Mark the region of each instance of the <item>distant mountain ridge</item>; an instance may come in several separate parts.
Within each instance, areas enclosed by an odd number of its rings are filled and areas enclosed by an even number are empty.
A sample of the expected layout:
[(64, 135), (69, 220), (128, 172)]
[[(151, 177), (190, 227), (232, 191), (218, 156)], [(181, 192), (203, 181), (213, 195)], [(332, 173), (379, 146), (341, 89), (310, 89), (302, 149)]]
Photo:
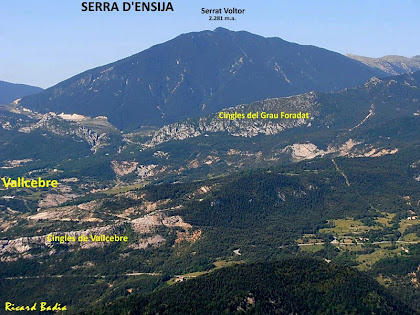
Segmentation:
[(0, 104), (6, 104), (10, 103), (19, 98), (29, 95), (41, 92), (43, 89), (38, 87), (22, 84), (18, 84), (2, 81), (0, 81)]
[(207, 114), (232, 105), (247, 103), (267, 98), (287, 96), (308, 92), (313, 90), (331, 92), (359, 85), (374, 76), (385, 76), (385, 72), (371, 67), (337, 53), (313, 46), (306, 46), (288, 42), (278, 38), (266, 38), (243, 31), (235, 32), (220, 27), (212, 31), (205, 31), (183, 34), (167, 42), (157, 45), (125, 59), (81, 73), (50, 88), (39, 94), (23, 98), (19, 104), (41, 112), (76, 113), (91, 116), (103, 115), (108, 117), (110, 122), (121, 129), (132, 129), (147, 125), (152, 126), (161, 126), (181, 119)]
[(294, 120), (286, 119), (269, 120), (253, 119), (239, 119), (235, 120), (221, 119), (215, 114), (211, 114), (197, 118), (188, 119), (164, 126), (157, 130), (147, 145), (152, 147), (173, 140), (181, 140), (197, 137), (201, 135), (224, 132), (234, 136), (249, 137), (254, 137), (260, 134), (273, 135), (283, 132), (288, 129), (299, 127), (305, 127), (310, 132), (322, 128), (338, 130), (342, 128), (347, 129), (349, 133), (363, 125), (384, 123), (396, 118), (419, 116), (419, 107), (418, 100), (420, 96), (420, 71), (409, 74), (404, 74), (383, 79), (373, 78), (364, 84), (356, 88), (343, 90), (338, 93), (331, 94), (312, 92), (285, 98), (279, 98), (267, 99), (249, 104), (243, 104), (223, 110), (230, 113), (266, 112), (270, 113), (291, 112), (309, 112), (310, 120), (298, 119)]
[(361, 62), (371, 67), (385, 72), (392, 75), (396, 75), (405, 73), (414, 72), (420, 70), (420, 55), (409, 58), (403, 56), (391, 55), (386, 56), (379, 58), (373, 58), (355, 55), (351, 54), (347, 54), (345, 55), (353, 59)]
[[(273, 113), (288, 112), (309, 112), (309, 119), (222, 119), (215, 113), (178, 121), (158, 128), (145, 128), (132, 132), (119, 132), (103, 117), (83, 117), (50, 113), (42, 114), (10, 105), (0, 109), (0, 139), (6, 144), (0, 154), (4, 160), (40, 159), (58, 163), (57, 169), (61, 168), (61, 160), (74, 159), (75, 151), (80, 150), (80, 157), (97, 156), (95, 177), (102, 179), (105, 172), (110, 180), (116, 176), (128, 182), (142, 178), (140, 174), (146, 174), (155, 180), (174, 181), (185, 177), (198, 179), (205, 174), (225, 174), (236, 168), (263, 167), (277, 163), (287, 163), (323, 157), (376, 157), (396, 154), (418, 139), (420, 112), (420, 71), (414, 73), (379, 79), (373, 78), (357, 88), (345, 89), (337, 93), (312, 92), (283, 98), (268, 99), (223, 109), (227, 113), (269, 112)], [(39, 150), (41, 142), (44, 146), (52, 145), (58, 141), (67, 144), (61, 148), (80, 148), (69, 150), (59, 156), (55, 150)]]

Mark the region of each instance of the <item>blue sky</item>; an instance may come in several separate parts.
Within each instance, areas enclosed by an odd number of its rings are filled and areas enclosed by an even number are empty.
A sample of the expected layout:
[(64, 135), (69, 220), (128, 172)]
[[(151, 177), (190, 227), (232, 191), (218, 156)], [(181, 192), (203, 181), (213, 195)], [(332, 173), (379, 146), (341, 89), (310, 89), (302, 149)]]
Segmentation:
[[(0, 0), (0, 80), (36, 85), (46, 88), (85, 70), (123, 58), (184, 33), (222, 27), (234, 30), (245, 30), (265, 36), (278, 37), (301, 44), (310, 44), (342, 53), (351, 53), (374, 57), (392, 54), (408, 56), (420, 55), (420, 1), (416, 0), (296, 0), (292, 1), (272, 0), (253, 1), (247, 0), (173, 0), (174, 13), (145, 12), (81, 12), (81, 0)], [(211, 9), (229, 7), (244, 8), (246, 13), (238, 17), (237, 21), (208, 21), (208, 17), (200, 13), (202, 7)], [(116, 1), (120, 4), (124, 1)]]

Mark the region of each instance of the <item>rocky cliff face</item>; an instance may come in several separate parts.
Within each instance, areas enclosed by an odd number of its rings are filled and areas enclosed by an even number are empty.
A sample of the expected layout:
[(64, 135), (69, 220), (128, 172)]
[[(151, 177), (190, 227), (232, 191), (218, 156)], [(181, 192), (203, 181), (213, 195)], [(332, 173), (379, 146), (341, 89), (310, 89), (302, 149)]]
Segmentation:
[[(95, 153), (101, 148), (106, 147), (109, 143), (109, 134), (115, 132), (115, 128), (107, 122), (106, 117), (102, 117), (92, 118), (79, 115), (74, 119), (68, 115), (62, 114), (58, 115), (52, 112), (41, 114), (29, 110), (24, 108), (10, 108), (4, 107), (3, 115), (0, 118), (2, 128), (10, 131), (15, 130), (21, 133), (30, 133), (39, 130), (47, 131), (63, 137), (72, 137), (79, 140), (83, 140), (91, 146), (91, 150)], [(10, 113), (24, 117), (22, 118), (14, 119), (7, 114)]]
[[(226, 133), (233, 136), (244, 137), (254, 137), (258, 135), (275, 135), (287, 129), (306, 126), (310, 127), (312, 122), (319, 114), (317, 109), (318, 105), (315, 93), (308, 93), (292, 97), (269, 99), (247, 105), (240, 105), (223, 110), (222, 113), (232, 114), (237, 113), (244, 114), (246, 118), (239, 118), (232, 120), (228, 118), (220, 118), (219, 113), (209, 115), (195, 119), (188, 119), (184, 121), (164, 126), (157, 131), (153, 136), (151, 140), (146, 143), (146, 146), (151, 147), (173, 140), (182, 140), (212, 133)], [(309, 119), (281, 119), (281, 112), (290, 113), (299, 113), (297, 112), (309, 113)], [(262, 113), (279, 114), (279, 119), (262, 119), (260, 115)], [(247, 118), (247, 113), (258, 113), (260, 118), (255, 119)]]
[[(123, 236), (124, 226), (127, 223), (133, 231), (140, 235), (146, 234), (146, 236), (153, 235), (152, 239), (148, 238), (139, 238), (137, 244), (135, 242), (130, 246), (135, 249), (142, 249), (147, 248), (146, 240), (148, 244), (157, 246), (167, 241), (155, 231), (157, 227), (163, 227), (181, 230), (189, 235), (192, 226), (184, 221), (179, 215), (169, 216), (162, 212), (157, 211), (132, 220), (128, 220), (104, 226), (81, 230), (62, 232), (53, 232), (48, 235), (72, 237), (77, 241), (65, 242), (68, 246), (75, 246), (80, 245), (80, 248), (86, 249), (88, 248), (105, 246), (111, 244), (104, 242), (93, 242), (90, 238), (90, 235), (114, 235)], [(25, 258), (27, 259), (36, 257), (28, 253), (31, 249), (39, 249), (54, 250), (54, 245), (60, 242), (49, 240), (47, 235), (23, 237), (9, 240), (0, 240), (0, 261), (13, 261), (19, 258)], [(78, 242), (78, 236), (89, 236), (89, 240), (85, 242)]]
[[(235, 113), (246, 114), (260, 112), (260, 117), (256, 119), (250, 119), (246, 117), (242, 119), (237, 118), (233, 120), (218, 117), (220, 112), (194, 119), (187, 119), (183, 121), (167, 125), (159, 129), (145, 145), (151, 147), (173, 140), (182, 140), (212, 133), (225, 133), (232, 136), (243, 137), (254, 137), (258, 135), (275, 135), (292, 128), (304, 127), (311, 131), (333, 130), (337, 133), (346, 132), (353, 132), (367, 125), (371, 126), (391, 121), (392, 119), (418, 115), (419, 83), (420, 72), (393, 77), (385, 80), (372, 78), (364, 85), (354, 89), (346, 89), (336, 94), (317, 93), (313, 92), (290, 97), (268, 99), (246, 105), (240, 105), (222, 110), (221, 112), (228, 115)], [(261, 119), (261, 112), (280, 114), (281, 112), (290, 113), (304, 112), (309, 114), (309, 119)]]

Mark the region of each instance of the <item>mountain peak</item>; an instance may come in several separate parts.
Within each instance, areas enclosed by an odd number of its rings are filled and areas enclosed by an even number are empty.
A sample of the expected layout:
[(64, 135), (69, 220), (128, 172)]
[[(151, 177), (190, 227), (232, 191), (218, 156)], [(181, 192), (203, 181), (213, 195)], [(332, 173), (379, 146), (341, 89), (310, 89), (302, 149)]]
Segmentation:
[(214, 32), (226, 32), (224, 33), (229, 32), (234, 32), (230, 30), (222, 27), (218, 27), (214, 29)]
[(268, 38), (242, 31), (235, 32), (219, 27), (212, 31), (188, 33), (119, 61), (84, 72), (58, 84), (33, 97), (24, 97), (19, 104), (41, 112), (74, 113), (89, 116), (107, 116), (112, 124), (122, 129), (131, 129), (143, 126), (160, 126), (189, 117), (195, 117), (215, 112), (223, 108), (270, 98), (294, 95), (314, 90), (331, 92), (362, 84), (373, 76), (383, 74), (361, 63), (355, 62), (339, 54), (312, 46), (304, 46), (284, 41), (277, 38)]

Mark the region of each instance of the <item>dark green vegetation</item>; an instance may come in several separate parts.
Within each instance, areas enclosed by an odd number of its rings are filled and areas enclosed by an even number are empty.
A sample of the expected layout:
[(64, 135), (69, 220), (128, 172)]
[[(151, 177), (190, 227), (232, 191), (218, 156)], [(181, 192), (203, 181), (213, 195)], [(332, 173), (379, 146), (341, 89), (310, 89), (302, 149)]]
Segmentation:
[[(1, 176), (13, 177), (22, 176), (58, 180), (61, 186), (56, 189), (0, 189), (0, 295), (2, 299), (29, 303), (39, 298), (68, 305), (73, 312), (100, 306), (121, 296), (136, 294), (132, 300), (110, 305), (120, 311), (145, 307), (152, 313), (162, 299), (172, 300), (178, 290), (193, 290), (201, 278), (172, 288), (164, 288), (182, 278), (189, 279), (208, 273), (203, 279), (210, 289), (213, 273), (223, 289), (212, 293), (205, 285), (203, 294), (214, 294), (207, 310), (215, 312), (226, 309), (268, 312), (277, 306), (286, 312), (310, 312), (309, 306), (322, 313), (401, 313), (397, 299), (416, 311), (420, 310), (419, 287), (420, 135), (420, 72), (382, 79), (372, 79), (362, 86), (333, 94), (314, 92), (282, 99), (269, 99), (242, 106), (242, 111), (309, 111), (312, 120), (304, 122), (228, 121), (222, 123), (212, 115), (185, 120), (159, 130), (143, 128), (132, 133), (120, 133), (105, 118), (69, 117), (31, 112), (14, 105), (0, 108)], [(91, 244), (53, 243), (46, 241), (46, 235), (53, 232), (78, 234), (83, 233), (128, 235), (129, 242), (95, 246)], [(293, 256), (303, 278), (293, 275), (281, 277), (279, 281), (295, 279), (298, 284), (294, 289), (266, 283), (270, 273), (277, 270), (281, 275), (289, 262), (248, 266), (249, 263), (276, 261)], [(184, 35), (151, 51), (182, 41), (201, 47), (203, 37), (241, 37), (287, 45), (278, 39), (263, 39), (243, 32), (233, 33), (219, 29), (213, 32)], [(235, 264), (246, 264), (233, 269), (242, 278), (249, 278), (237, 293), (218, 277), (231, 279), (233, 284), (243, 281), (228, 271), (213, 270)], [(115, 64), (115, 69), (102, 73), (106, 78), (111, 71), (109, 85), (122, 78), (113, 71), (131, 60), (126, 59)], [(330, 265), (313, 260), (305, 270), (300, 259), (308, 256), (331, 261)], [(267, 291), (280, 296), (299, 299), (302, 303), (287, 304), (285, 300), (271, 299)], [(243, 56), (243, 64), (234, 77), (241, 77), (241, 70), (253, 69)], [(195, 308), (194, 296), (185, 295), (185, 307)], [(95, 78), (77, 77), (90, 88)], [(263, 276), (260, 280), (248, 268), (257, 268)], [(379, 287), (374, 280), (389, 288), (389, 294)], [(349, 266), (369, 275), (370, 280)], [(164, 110), (171, 111), (176, 99)], [(162, 307), (184, 307), (173, 303)], [(297, 49), (317, 49), (291, 45)], [(184, 81), (174, 92), (182, 91)], [(225, 92), (214, 93), (215, 100)], [(151, 54), (147, 51), (131, 58)], [(81, 88), (82, 94), (93, 90)]]
[(91, 116), (106, 115), (115, 126), (121, 129), (133, 129), (142, 126), (158, 126), (185, 118), (211, 113), (226, 107), (268, 98), (287, 96), (316, 90), (330, 92), (359, 85), (373, 76), (386, 75), (381, 70), (371, 68), (359, 62), (334, 52), (312, 46), (304, 46), (290, 43), (278, 38), (266, 38), (243, 31), (234, 32), (218, 27), (215, 31), (205, 31), (180, 35), (172, 40), (111, 64), (89, 70), (54, 86), (39, 94), (22, 99), (20, 103), (25, 107), (42, 112), (55, 111), (53, 112), (77, 113)]
[[(117, 196), (97, 196), (97, 200), (103, 201), (102, 205), (93, 215), (112, 223), (112, 215), (122, 213), (124, 209), (139, 205), (144, 201), (153, 202), (170, 200), (157, 209), (169, 216), (179, 215), (192, 226), (191, 232), (201, 230), (201, 236), (194, 241), (177, 241), (181, 228), (155, 227), (153, 231), (142, 234), (122, 230), (116, 234), (131, 234), (129, 246), (138, 240), (158, 234), (166, 240), (162, 245), (136, 250), (124, 245), (108, 245), (103, 248), (79, 249), (70, 253), (68, 245), (55, 245), (56, 254), (49, 256), (44, 254), (45, 249), (35, 247), (27, 253), (43, 259), (24, 259), (0, 264), (1, 277), (25, 277), (20, 280), (7, 280), (15, 286), (12, 292), (3, 287), (2, 296), (9, 299), (13, 297), (28, 300), (35, 297), (26, 291), (20, 291), (21, 287), (35, 282), (41, 287), (62, 283), (56, 277), (66, 278), (66, 284), (75, 289), (71, 301), (64, 298), (59, 290), (47, 291), (45, 298), (71, 303), (73, 311), (95, 302), (99, 305), (129, 291), (144, 293), (164, 285), (164, 281), (176, 275), (212, 269), (212, 263), (220, 260), (252, 262), (259, 261), (272, 261), (290, 255), (306, 255), (296, 240), (304, 235), (312, 234), (326, 245), (312, 255), (327, 259), (342, 265), (357, 265), (363, 263), (357, 258), (370, 253), (377, 253), (375, 241), (388, 241), (391, 246), (403, 235), (398, 233), (398, 223), (409, 215), (409, 211), (420, 212), (418, 204), (408, 205), (404, 197), (409, 196), (411, 200), (420, 200), (420, 183), (414, 179), (418, 171), (416, 162), (420, 149), (416, 144), (409, 150), (402, 150), (396, 154), (377, 158), (336, 158), (335, 162), (348, 179), (350, 187), (330, 159), (321, 159), (262, 170), (247, 171), (209, 180), (185, 183), (150, 185), (133, 192), (144, 199), (136, 201), (122, 194)], [(335, 234), (324, 229), (335, 228), (328, 220), (352, 217), (365, 221), (380, 220), (385, 212), (393, 216), (388, 228), (369, 231), (356, 236), (372, 238), (348, 250), (329, 244)], [(407, 273), (416, 271), (417, 252), (413, 249), (412, 253), (400, 258), (392, 249), (387, 249), (393, 259), (403, 259), (404, 267), (396, 276), (392, 283), (391, 291), (396, 298), (403, 299), (398, 293), (404, 290), (411, 293), (404, 296), (405, 303), (418, 310), (417, 288), (403, 280)], [(393, 307), (392, 299), (379, 297), (368, 292), (349, 292), (344, 287), (336, 297), (361, 295), (360, 304), (351, 306), (363, 313), (376, 305), (381, 308)], [(390, 269), (385, 266), (395, 263), (391, 260), (379, 263), (372, 268), (372, 276), (389, 275)], [(339, 307), (346, 309), (351, 303), (347, 301), (325, 304), (323, 298), (316, 307), (324, 308)], [(91, 284), (91, 294), (84, 295), (80, 280), (84, 276), (93, 277)], [(45, 227), (41, 235), (53, 228), (47, 221), (35, 223), (38, 229)], [(64, 229), (83, 229), (82, 222), (75, 220)], [(314, 293), (308, 292), (307, 301), (294, 307), (310, 307)], [(126, 276), (131, 272), (155, 274), (146, 276)], [(238, 294), (237, 303), (248, 296), (248, 292)], [(349, 285), (355, 290), (364, 290), (363, 280), (359, 286)], [(403, 234), (417, 233), (414, 226)], [(26, 223), (19, 228), (27, 230), (32, 224)], [(215, 303), (215, 311), (226, 305)], [(347, 272), (348, 268), (336, 267), (331, 275), (341, 268)], [(269, 307), (257, 303), (255, 307)], [(257, 302), (257, 291), (252, 291)], [(149, 301), (144, 297), (139, 301)]]
[(221, 314), (225, 313), (270, 314), (415, 314), (415, 312), (394, 298), (373, 280), (351, 268), (326, 263), (322, 261), (310, 259), (289, 259), (278, 262), (243, 265), (218, 270), (208, 275), (169, 287), (147, 295), (134, 295), (100, 307), (84, 314)]
[[(52, 305), (59, 303), (66, 306), (70, 310), (66, 313), (74, 314), (75, 310), (74, 304), (77, 304), (79, 309), (86, 309), (90, 307), (90, 303), (100, 297), (103, 303), (109, 302), (119, 297), (125, 296), (129, 294), (127, 290), (134, 290), (137, 292), (150, 292), (157, 287), (162, 286), (164, 282), (160, 276), (152, 277), (147, 275), (134, 277), (127, 276), (113, 277), (107, 277), (83, 275), (82, 276), (66, 277), (46, 277), (19, 279), (3, 279), (0, 283), (0, 289), (2, 293), (7, 292), (1, 299), (4, 308), (4, 301), (9, 301), (16, 304), (23, 305), (32, 305), (35, 301), (39, 302), (44, 301)], [(31, 312), (31, 314), (51, 314), (47, 312)], [(112, 282), (113, 288), (109, 288)]]
[[(134, 133), (120, 135), (107, 121), (99, 125), (94, 118), (81, 122), (68, 122), (55, 117), (42, 117), (40, 124), (34, 114), (28, 116), (0, 110), (0, 122), (6, 127), (8, 122), (12, 126), (0, 135), (4, 148), (0, 153), (2, 160), (33, 159), (23, 167), (7, 169), (4, 174), (23, 175), (29, 170), (42, 168), (59, 169), (58, 179), (74, 176), (93, 181), (98, 181), (108, 187), (116, 177), (131, 184), (139, 177), (134, 173), (117, 177), (111, 167), (111, 160), (137, 162), (142, 165), (155, 165), (153, 180), (175, 181), (179, 180), (186, 181), (221, 175), (236, 169), (258, 166), (262, 167), (309, 158), (304, 155), (296, 158), (291, 145), (316, 145), (308, 156), (337, 155), (363, 156), (373, 149), (377, 151), (400, 149), (411, 145), (419, 131), (418, 101), (420, 97), (420, 71), (382, 80), (374, 79), (362, 86), (333, 94), (321, 93), (310, 93), (294, 97), (261, 101), (242, 106), (241, 112), (260, 111), (279, 112), (285, 110), (292, 112), (303, 110), (309, 112), (312, 119), (304, 124), (282, 120), (272, 122), (244, 120), (239, 124), (234, 121), (224, 121), (222, 126), (219, 118), (213, 114), (197, 119), (189, 119), (156, 131), (143, 129)], [(21, 127), (40, 125), (29, 133), (20, 132)], [(348, 151), (345, 147), (351, 138), (354, 144)]]
[[(420, 272), (419, 268), (420, 256), (420, 244), (408, 246), (409, 254), (392, 256), (378, 261), (372, 268), (369, 274), (374, 277), (380, 277), (381, 283), (385, 285), (393, 295), (399, 297), (401, 301), (402, 301), (409, 305), (416, 310), (420, 310), (420, 301), (418, 297), (419, 293), (419, 286)], [(420, 225), (416, 225), (418, 231)]]
[(23, 84), (16, 84), (3, 81), (0, 81), (0, 104), (8, 104), (14, 101), (19, 98), (33, 94), (35, 94), (41, 92), (42, 90), (41, 88)]

